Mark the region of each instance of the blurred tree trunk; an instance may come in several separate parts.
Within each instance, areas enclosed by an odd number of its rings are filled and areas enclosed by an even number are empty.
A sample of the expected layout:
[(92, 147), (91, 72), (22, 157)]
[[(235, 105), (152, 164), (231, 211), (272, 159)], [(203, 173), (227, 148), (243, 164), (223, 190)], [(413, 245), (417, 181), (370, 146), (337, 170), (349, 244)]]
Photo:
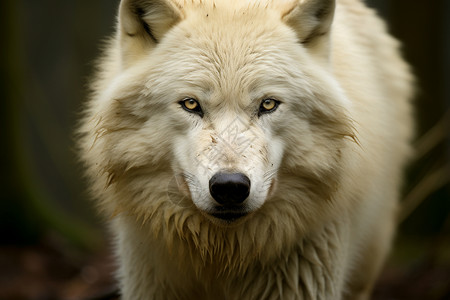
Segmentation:
[(419, 123), (418, 134), (422, 134), (436, 124), (445, 112), (446, 105), (444, 95), (444, 58), (446, 54), (444, 44), (449, 37), (444, 35), (444, 20), (449, 17), (444, 14), (445, 8), (445, 0), (421, 1), (397, 0), (391, 2), (391, 21), (393, 34), (400, 39), (405, 46), (403, 50), (407, 59), (413, 66), (413, 71), (418, 77), (418, 92), (416, 100), (417, 115), (419, 118)]
[[(423, 195), (417, 199), (415, 209), (402, 225), (402, 232), (411, 235), (434, 235), (441, 234), (446, 221), (450, 216), (449, 188), (448, 133), (448, 117), (449, 101), (447, 92), (449, 84), (445, 77), (449, 65), (445, 63), (449, 57), (447, 44), (449, 40), (448, 31), (448, 0), (419, 1), (397, 0), (390, 2), (390, 17), (392, 33), (402, 41), (403, 51), (417, 78), (417, 94), (414, 102), (417, 125), (416, 130), (418, 141), (415, 145), (417, 150), (424, 149), (424, 144), (428, 144), (425, 151), (414, 163), (409, 172), (409, 183), (410, 189), (414, 188)], [(439, 137), (433, 143), (426, 143), (424, 137), (429, 136), (431, 132)], [(432, 188), (424, 184), (428, 181), (431, 183)]]
[(23, 69), (21, 54), (18, 38), (19, 29), (17, 20), (18, 14), (16, 7), (17, 1), (11, 0), (2, 0), (0, 4), (0, 28), (3, 41), (1, 49), (0, 88), (1, 96), (0, 121), (2, 131), (0, 153), (1, 172), (0, 183), (0, 242), (10, 243), (25, 242), (32, 242), (39, 238), (42, 228), (40, 228), (37, 216), (24, 209), (30, 201), (31, 194), (26, 189), (18, 162), (21, 151), (19, 139), (20, 123), (20, 104), (22, 100), (22, 92), (21, 80)]
[(98, 237), (94, 231), (83, 223), (76, 220), (54, 207), (43, 194), (30, 172), (30, 166), (29, 149), (26, 150), (24, 120), (24, 91), (30, 88), (31, 83), (26, 81), (26, 72), (30, 71), (26, 67), (22, 35), (23, 33), (20, 2), (13, 0), (1, 0), (0, 5), (0, 26), (2, 41), (0, 64), (0, 89), (1, 97), (0, 116), (1, 136), (0, 159), (1, 166), (0, 181), (0, 243), (12, 244), (23, 243), (29, 244), (34, 243), (41, 239), (51, 231), (57, 232), (71, 242), (83, 248), (92, 249), (99, 245)]

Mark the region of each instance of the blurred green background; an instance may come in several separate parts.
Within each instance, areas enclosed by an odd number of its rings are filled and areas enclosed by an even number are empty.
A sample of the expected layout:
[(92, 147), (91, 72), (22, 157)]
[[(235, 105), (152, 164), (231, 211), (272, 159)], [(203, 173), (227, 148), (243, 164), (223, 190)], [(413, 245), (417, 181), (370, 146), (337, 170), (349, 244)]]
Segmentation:
[[(93, 62), (98, 55), (101, 41), (113, 32), (118, 1), (105, 0), (87, 1), (66, 0), (62, 1), (0, 0), (1, 57), (0, 82), (1, 103), (0, 116), (2, 137), (0, 151), (1, 172), (0, 191), (0, 299), (80, 299), (107, 289), (114, 284), (110, 277), (111, 266), (104, 227), (90, 202), (74, 147), (74, 131), (93, 68)], [(408, 170), (404, 193), (402, 222), (392, 257), (380, 281), (375, 295), (381, 299), (450, 299), (450, 192), (449, 188), (450, 118), (450, 0), (418, 1), (396, 0), (371, 0), (367, 3), (376, 9), (388, 22), (391, 33), (402, 41), (405, 56), (412, 65), (418, 78), (418, 94), (415, 101), (417, 123), (416, 158)], [(26, 293), (5, 287), (16, 282), (33, 284), (33, 279), (39, 282), (35, 292)], [(76, 280), (85, 290), (69, 293), (66, 285), (61, 292), (56, 284)], [(61, 268), (70, 261), (67, 272), (48, 274), (50, 268)], [(88, 293), (93, 286), (98, 286), (104, 276), (103, 288)], [(98, 261), (103, 259), (107, 262), (100, 266)], [(30, 272), (28, 265), (37, 264)], [(54, 257), (59, 257), (54, 267)]]

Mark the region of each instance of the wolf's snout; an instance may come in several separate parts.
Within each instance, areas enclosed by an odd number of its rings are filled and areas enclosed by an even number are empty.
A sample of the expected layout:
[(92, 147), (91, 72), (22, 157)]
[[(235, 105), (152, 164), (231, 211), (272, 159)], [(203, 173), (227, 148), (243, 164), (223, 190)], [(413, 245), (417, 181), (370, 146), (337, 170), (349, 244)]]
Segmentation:
[(209, 180), (209, 187), (211, 196), (220, 204), (227, 206), (231, 206), (241, 204), (249, 196), (251, 183), (249, 178), (245, 175), (241, 173), (217, 173)]

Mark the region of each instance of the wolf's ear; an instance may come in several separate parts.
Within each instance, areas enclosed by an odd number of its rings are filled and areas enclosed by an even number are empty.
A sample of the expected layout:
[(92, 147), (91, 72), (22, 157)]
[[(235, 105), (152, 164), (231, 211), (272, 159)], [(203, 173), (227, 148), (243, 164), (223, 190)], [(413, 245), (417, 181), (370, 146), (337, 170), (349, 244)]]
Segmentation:
[(145, 52), (148, 51), (149, 47), (154, 47), (163, 37), (169, 29), (181, 20), (182, 16), (180, 8), (169, 0), (121, 0), (119, 11), (119, 30), (122, 53), (123, 58), (125, 63), (134, 57), (136, 57)]
[(283, 21), (294, 29), (301, 43), (305, 45), (305, 47), (313, 49), (321, 55), (326, 55), (328, 58), (329, 50), (329, 35), (334, 15), (335, 7), (335, 0), (295, 0), (293, 4), (282, 13), (282, 17)]

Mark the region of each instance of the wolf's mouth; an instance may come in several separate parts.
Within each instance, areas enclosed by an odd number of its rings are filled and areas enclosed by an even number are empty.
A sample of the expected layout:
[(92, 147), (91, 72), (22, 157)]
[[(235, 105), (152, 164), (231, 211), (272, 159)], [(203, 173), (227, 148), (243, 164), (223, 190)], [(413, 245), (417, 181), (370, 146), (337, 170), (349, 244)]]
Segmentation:
[(212, 216), (219, 219), (229, 222), (231, 222), (235, 221), (240, 218), (245, 216), (249, 213), (245, 212), (215, 212), (210, 214), (212, 215)]
[(225, 221), (229, 223), (233, 222), (249, 214), (249, 211), (247, 210), (245, 205), (239, 205), (235, 206), (216, 206), (211, 210), (207, 213), (211, 216), (217, 219), (219, 219)]

